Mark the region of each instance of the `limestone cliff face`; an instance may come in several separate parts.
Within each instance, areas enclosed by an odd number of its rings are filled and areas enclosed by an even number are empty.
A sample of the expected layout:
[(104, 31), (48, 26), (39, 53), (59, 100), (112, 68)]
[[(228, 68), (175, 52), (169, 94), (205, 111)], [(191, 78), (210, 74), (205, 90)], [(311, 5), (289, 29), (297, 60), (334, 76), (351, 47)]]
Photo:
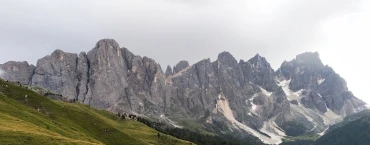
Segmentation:
[(111, 108), (115, 105), (123, 100), (126, 95), (125, 88), (128, 86), (126, 78), (127, 78), (127, 66), (123, 58), (121, 51), (118, 44), (113, 40), (100, 40), (92, 50), (87, 53), (87, 59), (89, 62), (89, 80), (87, 84), (87, 93), (83, 103), (88, 104), (91, 106), (101, 109), (106, 109)]
[(70, 99), (74, 99), (77, 95), (77, 86), (78, 82), (76, 70), (77, 70), (77, 54), (67, 53), (60, 50), (56, 50), (50, 55), (38, 60), (35, 71), (34, 75), (32, 77), (31, 85), (35, 86), (39, 86), (56, 92), (61, 94), (66, 97)]
[(26, 62), (20, 62), (10, 61), (4, 64), (0, 64), (0, 70), (3, 71), (3, 74), (1, 74), (1, 77), (6, 80), (12, 81), (19, 82), (24, 85), (29, 85), (30, 83), (35, 70), (35, 66), (31, 65), (30, 65)]
[[(18, 81), (26, 85), (39, 86), (51, 90), (64, 96), (99, 109), (104, 109), (116, 113), (134, 113), (154, 118), (168, 120), (168, 118), (179, 120), (185, 119), (196, 120), (207, 130), (220, 133), (232, 130), (258, 137), (266, 143), (278, 143), (284, 135), (297, 135), (310, 132), (321, 132), (340, 118), (346, 115), (351, 114), (364, 108), (365, 103), (355, 97), (348, 89), (345, 80), (335, 73), (333, 69), (323, 65), (317, 53), (306, 53), (299, 55), (292, 61), (285, 61), (276, 72), (271, 67), (267, 60), (258, 54), (247, 61), (240, 60), (239, 62), (228, 52), (221, 52), (215, 61), (205, 59), (191, 65), (186, 61), (181, 61), (173, 68), (167, 66), (165, 74), (160, 65), (152, 59), (135, 55), (126, 48), (121, 48), (116, 41), (109, 39), (103, 39), (98, 42), (93, 49), (86, 53), (82, 52), (78, 55), (57, 50), (50, 55), (40, 59), (36, 67), (24, 62), (10, 62), (0, 65), (0, 69), (6, 73), (0, 77), (7, 80)], [(269, 139), (259, 131), (276, 137)]]

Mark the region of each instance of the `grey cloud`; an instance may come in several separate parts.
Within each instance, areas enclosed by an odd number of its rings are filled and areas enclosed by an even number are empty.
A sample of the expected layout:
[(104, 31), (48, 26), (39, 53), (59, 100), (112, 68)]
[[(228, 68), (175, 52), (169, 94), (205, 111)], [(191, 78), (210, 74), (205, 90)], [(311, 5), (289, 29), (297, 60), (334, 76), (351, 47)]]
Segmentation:
[(26, 61), (35, 64), (37, 59), (49, 54), (56, 49), (77, 53), (81, 51), (89, 51), (100, 38), (112, 38), (117, 40), (121, 46), (127, 47), (136, 54), (148, 56), (158, 61), (163, 67), (168, 64), (173, 65), (182, 60), (188, 60), (193, 63), (204, 58), (210, 57), (214, 60), (220, 51), (230, 51), (237, 59), (248, 59), (257, 53), (266, 57), (272, 64), (274, 68), (278, 67), (283, 60), (293, 58), (296, 54), (306, 51), (315, 50), (314, 45), (321, 42), (322, 34), (317, 28), (319, 23), (332, 17), (353, 11), (364, 1), (360, 0), (283, 0), (279, 1), (267, 0), (161, 0), (156, 1), (148, 0), (88, 0), (71, 1), (73, 0), (58, 1), (36, 0), (32, 1), (24, 0), (0, 1), (0, 16), (3, 20), (0, 24), (0, 47), (1, 53), (0, 64), (9, 60)]
[[(191, 64), (208, 57), (214, 60), (221, 51), (228, 51), (238, 59), (247, 60), (258, 53), (266, 58), (276, 70), (284, 60), (292, 60), (297, 54), (309, 51), (315, 51), (324, 52), (328, 37), (322, 30), (321, 25), (327, 21), (340, 16), (356, 12), (362, 9), (370, 9), (370, 4), (363, 4), (368, 0), (154, 0), (36, 0), (0, 0), (0, 64), (10, 60), (19, 61), (26, 61), (35, 65), (38, 59), (50, 54), (56, 49), (60, 49), (66, 52), (78, 53), (82, 51), (86, 52), (92, 49), (97, 41), (104, 38), (114, 38), (122, 47), (126, 47), (135, 54), (150, 57), (162, 65), (163, 70), (168, 64), (172, 66), (182, 60), (188, 60)], [(336, 70), (345, 77), (356, 95), (366, 99), (367, 95), (365, 84), (369, 78), (362, 75), (360, 79), (353, 76), (360, 76), (347, 69), (364, 71), (362, 67), (350, 64), (346, 65), (336, 58), (330, 57), (331, 53), (326, 52), (323, 61), (328, 62)], [(351, 48), (336, 48), (335, 44), (331, 50), (344, 49), (333, 53), (355, 51)], [(350, 61), (357, 64), (356, 60), (366, 64), (353, 53)], [(348, 47), (355, 47), (363, 44), (348, 45)], [(345, 52), (339, 57), (349, 57)]]

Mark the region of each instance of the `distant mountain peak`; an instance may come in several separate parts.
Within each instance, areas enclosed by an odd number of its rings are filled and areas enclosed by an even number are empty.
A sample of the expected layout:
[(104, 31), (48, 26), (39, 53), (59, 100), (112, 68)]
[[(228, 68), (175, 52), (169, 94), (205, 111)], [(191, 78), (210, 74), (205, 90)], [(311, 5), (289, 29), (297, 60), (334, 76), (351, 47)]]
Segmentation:
[(318, 52), (306, 52), (301, 54), (300, 54), (296, 56), (296, 61), (299, 63), (311, 64), (320, 66), (324, 66), (320, 58), (320, 56)]
[(224, 51), (218, 54), (218, 59), (232, 58), (235, 59), (233, 55), (229, 52), (228, 51)]
[(108, 48), (120, 49), (119, 44), (113, 39), (102, 39), (97, 42), (95, 47), (96, 49), (101, 48), (103, 47)]
[(173, 69), (173, 73), (175, 74), (179, 72), (189, 66), (189, 62), (184, 60), (181, 61), (175, 65)]
[(249, 63), (254, 67), (258, 67), (271, 69), (271, 67), (267, 60), (265, 60), (267, 59), (261, 56), (257, 53), (255, 56), (247, 61)]

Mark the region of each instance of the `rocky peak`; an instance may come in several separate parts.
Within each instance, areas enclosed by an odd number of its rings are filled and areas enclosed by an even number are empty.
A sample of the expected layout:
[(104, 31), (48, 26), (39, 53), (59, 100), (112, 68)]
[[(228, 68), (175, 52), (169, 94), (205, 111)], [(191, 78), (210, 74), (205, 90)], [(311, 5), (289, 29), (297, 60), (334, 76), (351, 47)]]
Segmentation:
[(188, 67), (189, 66), (189, 62), (184, 60), (182, 61), (181, 61), (174, 67), (173, 72), (175, 74)]
[[(319, 57), (319, 54), (316, 52), (307, 52), (296, 56), (296, 59), (289, 62), (285, 61), (277, 72), (281, 76), (286, 80), (290, 80), (289, 89), (295, 92), (302, 90), (306, 91), (308, 95), (302, 98), (302, 103), (305, 107), (313, 109), (317, 109), (322, 112), (326, 112), (327, 108), (339, 114), (349, 114), (356, 110), (360, 109), (364, 104), (365, 103), (357, 99), (351, 99), (342, 97), (349, 93), (345, 80), (335, 73), (333, 69), (328, 66), (324, 66)], [(344, 107), (347, 110), (343, 110)]]
[(165, 75), (166, 75), (167, 78), (169, 75), (172, 75), (172, 70), (171, 66), (168, 65), (166, 69)]
[(24, 85), (28, 85), (30, 82), (35, 69), (35, 66), (27, 64), (29, 63), (25, 61), (22, 62), (10, 61), (4, 64), (0, 64), (0, 71), (4, 71), (2, 75), (0, 77), (6, 80), (12, 81), (19, 82)]
[(88, 89), (84, 102), (85, 103), (97, 108), (104, 109), (111, 107), (121, 97), (126, 95), (124, 88), (128, 87), (127, 80), (127, 75), (128, 71), (127, 64), (117, 42), (112, 39), (103, 39), (98, 41), (96, 45), (92, 50), (87, 53), (87, 59), (89, 62), (89, 81), (87, 85)]
[(299, 63), (313, 65), (321, 67), (324, 66), (321, 60), (318, 52), (305, 52), (307, 53), (303, 53), (296, 56), (296, 62)]
[(223, 52), (222, 52), (218, 55), (218, 59), (216, 59), (220, 62), (229, 63), (237, 63), (236, 59), (231, 55), (233, 54), (228, 53), (230, 52), (225, 51)]
[(240, 63), (239, 63), (242, 69), (244, 76), (245, 79), (247, 83), (251, 83), (260, 86), (268, 91), (274, 91), (278, 87), (275, 82), (274, 80), (275, 74), (274, 70), (272, 69), (270, 65), (264, 57), (262, 57), (258, 54), (252, 58), (246, 62), (245, 62), (241, 60)]
[(35, 73), (32, 78), (32, 85), (37, 86), (51, 90), (63, 95), (65, 98), (73, 99), (77, 97), (77, 92), (76, 90), (78, 82), (77, 73), (76, 74), (77, 68), (77, 64), (78, 58), (77, 54), (64, 52), (61, 50), (56, 50), (50, 55), (45, 57), (38, 60), (36, 68)]
[(254, 67), (263, 68), (272, 69), (270, 65), (265, 58), (261, 56), (258, 54), (257, 54), (252, 58), (247, 61)]
[(99, 40), (96, 44), (95, 49), (102, 48), (110, 49), (114, 49), (116, 50), (120, 49), (119, 44), (113, 39), (101, 39), (103, 40)]

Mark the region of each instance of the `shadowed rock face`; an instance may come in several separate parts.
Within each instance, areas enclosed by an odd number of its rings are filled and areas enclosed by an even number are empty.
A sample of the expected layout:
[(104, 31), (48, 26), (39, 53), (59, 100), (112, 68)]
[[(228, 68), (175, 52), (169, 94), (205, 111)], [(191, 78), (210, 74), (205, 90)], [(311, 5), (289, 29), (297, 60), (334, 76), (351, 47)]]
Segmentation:
[(174, 67), (173, 72), (175, 74), (188, 67), (189, 65), (188, 61), (181, 61)]
[(240, 63), (246, 82), (258, 85), (262, 87), (268, 91), (275, 91), (278, 87), (274, 80), (275, 74), (275, 72), (265, 58), (257, 54), (257, 55), (246, 62), (245, 62), (241, 60)]
[(81, 52), (78, 57), (77, 66), (77, 77), (78, 81), (77, 88), (77, 100), (81, 101), (79, 102), (84, 102), (85, 100), (88, 89), (87, 83), (88, 85), (89, 81), (89, 72), (90, 64), (88, 60), (87, 56), (85, 52)]
[[(265, 58), (258, 54), (246, 62), (242, 60), (238, 62), (229, 52), (220, 53), (216, 61), (212, 62), (208, 58), (191, 65), (186, 61), (180, 62), (172, 69), (169, 65), (164, 73), (158, 63), (149, 58), (135, 55), (126, 48), (121, 48), (113, 39), (103, 39), (98, 42), (92, 50), (87, 53), (82, 52), (78, 55), (57, 50), (50, 55), (39, 60), (36, 67), (29, 65), (25, 62), (9, 62), (0, 66), (7, 73), (2, 78), (13, 81), (19, 81), (23, 84), (44, 87), (71, 99), (76, 99), (80, 102), (96, 108), (103, 109), (116, 113), (130, 112), (148, 116), (154, 118), (161, 118), (165, 116), (176, 120), (187, 119), (198, 120), (203, 126), (213, 126), (213, 132), (215, 127), (226, 132), (231, 130), (245, 133), (249, 131), (235, 126), (235, 122), (246, 125), (255, 130), (274, 126), (272, 122), (289, 132), (292, 122), (304, 125), (301, 133), (310, 132), (322, 132), (326, 127), (320, 115), (330, 110), (338, 114), (350, 114), (361, 109), (366, 104), (358, 99), (347, 89), (346, 82), (329, 67), (323, 65), (317, 53), (306, 53), (299, 55), (293, 60), (282, 64), (280, 69), (275, 72)], [(223, 121), (228, 129), (216, 125)], [(222, 108), (221, 104), (226, 101), (229, 108)], [(309, 118), (302, 109), (312, 113)], [(223, 110), (233, 110), (226, 115)]]
[(166, 69), (165, 75), (166, 75), (167, 78), (170, 74), (171, 76), (173, 72), (172, 73), (172, 68), (168, 65)]

